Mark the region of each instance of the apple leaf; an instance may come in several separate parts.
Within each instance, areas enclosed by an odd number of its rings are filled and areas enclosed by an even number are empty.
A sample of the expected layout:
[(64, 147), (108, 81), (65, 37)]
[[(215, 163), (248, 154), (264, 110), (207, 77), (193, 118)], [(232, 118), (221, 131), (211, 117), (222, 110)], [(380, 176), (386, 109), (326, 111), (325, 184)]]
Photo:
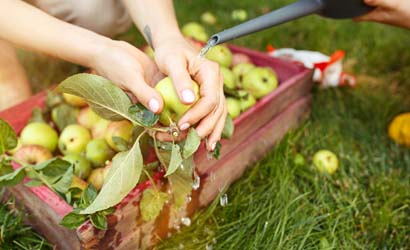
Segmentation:
[(181, 164), (183, 161), (183, 159), (181, 155), (181, 149), (179, 145), (175, 144), (172, 147), (171, 156), (168, 168), (167, 169), (167, 173), (166, 171), (165, 177), (167, 177), (174, 173), (181, 165)]
[(10, 150), (16, 147), (17, 145), (17, 136), (13, 129), (12, 128), (8, 123), (1, 119), (0, 120), (0, 155), (4, 153), (8, 150)]
[(53, 158), (51, 159), (36, 165), (33, 168), (37, 171), (41, 172), (43, 175), (51, 177), (59, 177), (65, 174), (72, 164), (60, 158)]
[(70, 105), (64, 103), (57, 106), (53, 109), (52, 114), (55, 114), (55, 118), (53, 120), (60, 132), (61, 131), (66, 127), (66, 126), (77, 123), (76, 113), (76, 109)]
[(47, 92), (46, 101), (46, 107), (49, 109), (51, 109), (64, 102), (62, 95), (59, 94), (54, 91), (49, 91)]
[(191, 193), (192, 189), (193, 180), (194, 162), (192, 156), (182, 162), (184, 168), (179, 168), (171, 175), (168, 178), (172, 191), (174, 198), (174, 202), (177, 208), (181, 207), (187, 200), (187, 196)]
[(144, 190), (142, 198), (139, 205), (142, 217), (144, 221), (149, 221), (153, 220), (158, 217), (165, 203), (169, 199), (169, 195), (168, 194), (163, 192), (159, 192), (152, 188), (151, 188)]
[(66, 193), (70, 187), (71, 185), (74, 174), (73, 166), (70, 166), (58, 181), (52, 184), (52, 187), (57, 191), (61, 193)]
[(102, 230), (106, 230), (107, 228), (107, 221), (106, 216), (99, 212), (98, 213), (92, 214), (90, 216), (90, 220), (93, 226), (98, 229)]
[(232, 136), (234, 132), (234, 124), (232, 118), (228, 115), (227, 115), (224, 126), (222, 133), (222, 137), (228, 139), (230, 139)]
[(18, 184), (24, 179), (25, 175), (25, 167), (20, 167), (13, 172), (2, 176), (0, 176), (0, 187), (3, 186), (13, 186)]
[(81, 205), (83, 205), (83, 209), (84, 208), (88, 206), (94, 201), (97, 196), (98, 192), (95, 187), (91, 184), (89, 184), (82, 194), (81, 197)]
[(30, 180), (24, 184), (25, 186), (30, 187), (37, 187), (43, 185), (43, 184), (44, 183), (39, 180), (32, 179)]
[(131, 106), (130, 106), (129, 110), (129, 114), (132, 119), (138, 123), (141, 124), (146, 127), (151, 127), (155, 125), (158, 121), (160, 116), (156, 114), (147, 109), (146, 107), (139, 103), (138, 103)]
[(121, 137), (115, 136), (114, 137), (113, 135), (112, 140), (114, 144), (117, 148), (118, 150), (122, 152), (125, 151), (129, 150), (128, 143), (128, 142)]
[(143, 166), (143, 157), (140, 148), (139, 141), (136, 141), (131, 149), (128, 151), (118, 153), (113, 159), (111, 168), (106, 178), (107, 178), (101, 190), (91, 205), (81, 212), (83, 214), (91, 214), (108, 208), (117, 205), (136, 185), (140, 178)]
[(6, 158), (0, 158), (0, 176), (2, 176), (13, 172), (14, 170), (11, 164), (11, 160)]
[(188, 134), (183, 147), (183, 158), (187, 158), (194, 154), (198, 149), (200, 145), (201, 141), (201, 139), (198, 134), (194, 128), (191, 128)]
[(96, 113), (105, 119), (110, 120), (123, 120), (124, 118), (132, 121), (128, 113), (128, 109), (132, 104), (126, 93), (112, 82), (105, 78), (97, 75), (84, 73), (80, 73), (67, 78), (57, 87), (57, 90), (84, 98)]
[(60, 225), (70, 229), (75, 229), (77, 228), (87, 220), (87, 216), (85, 215), (80, 214), (75, 210), (72, 212), (71, 212), (65, 216), (63, 218), (60, 222)]

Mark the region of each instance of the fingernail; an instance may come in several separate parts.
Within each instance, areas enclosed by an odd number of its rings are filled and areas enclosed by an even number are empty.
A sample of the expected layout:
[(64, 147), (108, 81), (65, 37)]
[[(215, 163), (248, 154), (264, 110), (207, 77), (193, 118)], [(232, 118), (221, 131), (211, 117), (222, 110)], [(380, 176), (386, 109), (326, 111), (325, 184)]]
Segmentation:
[(149, 103), (149, 107), (151, 111), (155, 113), (158, 112), (159, 108), (159, 103), (156, 99), (152, 98), (153, 99), (150, 99)]
[(211, 150), (214, 151), (216, 147), (216, 142), (214, 142), (211, 146)]
[(180, 130), (182, 130), (182, 131), (187, 129), (191, 126), (190, 125), (189, 123), (184, 123), (180, 126)]
[(185, 102), (190, 103), (194, 102), (195, 101), (195, 97), (193, 92), (191, 90), (187, 89), (186, 89), (182, 91), (182, 97)]

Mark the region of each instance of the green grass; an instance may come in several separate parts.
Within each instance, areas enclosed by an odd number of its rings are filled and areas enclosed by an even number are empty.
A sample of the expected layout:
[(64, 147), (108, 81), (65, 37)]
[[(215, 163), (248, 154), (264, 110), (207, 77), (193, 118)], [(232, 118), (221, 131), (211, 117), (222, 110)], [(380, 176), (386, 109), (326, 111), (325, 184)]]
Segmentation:
[[(342, 89), (314, 90), (313, 112), (309, 120), (300, 128), (290, 133), (263, 159), (252, 168), (228, 190), (229, 204), (222, 208), (217, 202), (197, 216), (190, 227), (186, 228), (161, 244), (157, 249), (207, 249), (238, 249), (410, 249), (410, 150), (391, 143), (386, 133), (387, 124), (398, 113), (410, 110), (410, 52), (407, 47), (410, 42), (410, 31), (378, 24), (328, 20), (312, 16), (233, 41), (236, 44), (260, 50), (271, 44), (276, 47), (291, 47), (300, 49), (315, 50), (330, 54), (338, 48), (347, 51), (348, 70), (359, 75), (359, 86), (354, 89)], [(263, 10), (276, 8), (291, 1), (253, 1), (179, 0), (175, 2), (180, 23), (198, 20), (201, 13), (208, 10), (217, 15), (219, 22), (215, 27), (207, 27), (210, 34), (235, 24), (230, 18), (230, 11), (237, 8), (247, 9), (251, 18), (260, 15)], [(36, 89), (41, 89), (79, 69), (68, 64), (40, 59), (46, 70), (41, 70), (31, 54), (22, 53), (26, 68), (36, 84)], [(311, 156), (321, 148), (330, 149), (338, 155), (341, 168), (332, 176), (319, 175), (312, 167)], [(120, 37), (138, 45), (143, 41), (134, 29)], [(293, 164), (293, 157), (298, 151), (307, 158), (307, 165), (299, 168)]]

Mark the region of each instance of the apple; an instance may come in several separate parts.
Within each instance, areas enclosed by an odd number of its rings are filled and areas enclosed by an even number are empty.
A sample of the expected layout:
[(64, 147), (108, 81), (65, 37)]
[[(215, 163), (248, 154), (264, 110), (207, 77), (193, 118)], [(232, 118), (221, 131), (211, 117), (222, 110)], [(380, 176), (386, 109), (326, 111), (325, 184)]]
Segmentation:
[(49, 125), (45, 123), (41, 122), (32, 122), (25, 126), (21, 132), (20, 138), (22, 145), (38, 145), (42, 146), (46, 148), (52, 152), (56, 149), (58, 140), (58, 135), (56, 131)]
[(65, 155), (62, 159), (74, 165), (74, 174), (82, 179), (86, 179), (90, 174), (92, 170), (92, 168), (90, 162), (83, 156), (79, 154), (75, 153), (72, 153)]
[[(169, 126), (171, 122), (170, 119), (174, 122), (178, 121), (186, 112), (194, 104), (188, 105), (183, 104), (179, 98), (179, 97), (175, 91), (171, 78), (167, 77), (157, 83), (155, 89), (160, 93), (162, 97), (164, 102), (164, 106), (162, 112), (161, 112), (159, 121), (165, 126)], [(195, 100), (199, 100), (199, 87), (196, 82), (192, 81), (192, 87), (194, 91), (195, 95)]]
[(14, 157), (15, 159), (24, 164), (36, 165), (37, 164), (43, 162), (52, 158), (53, 156), (51, 152), (46, 148), (42, 146), (38, 145), (23, 145), (15, 152)]
[(245, 63), (252, 64), (252, 61), (248, 55), (241, 53), (234, 53), (232, 57), (232, 67), (234, 67), (239, 64)]
[(81, 193), (76, 193), (73, 197), (77, 198), (77, 199), (81, 197), (82, 190), (83, 192), (87, 187), (87, 182), (80, 178), (74, 175), (72, 181), (72, 182), (70, 186), (70, 190), (72, 188), (77, 188), (81, 190)]
[(204, 12), (201, 16), (201, 20), (202, 22), (207, 24), (212, 25), (216, 24), (217, 20), (217, 19), (214, 14), (210, 13), (212, 12), (206, 11), (208, 12)]
[(117, 137), (121, 138), (125, 141), (127, 142), (130, 140), (132, 133), (133, 126), (130, 122), (126, 120), (121, 120), (123, 121), (111, 121), (108, 126), (106, 131), (105, 138), (106, 141), (111, 148), (116, 151), (119, 152), (120, 150), (114, 142), (112, 137)]
[(299, 153), (297, 153), (294, 158), (293, 161), (296, 166), (304, 166), (305, 164), (305, 159), (303, 155)]
[(62, 132), (58, 141), (58, 146), (61, 152), (65, 155), (71, 153), (75, 153), (79, 154), (83, 152), (85, 149), (87, 144), (91, 139), (91, 135), (88, 129), (80, 125), (76, 124), (71, 124), (66, 127)]
[(244, 75), (252, 69), (256, 67), (253, 64), (249, 63), (241, 63), (234, 66), (232, 71), (235, 77), (235, 80), (238, 88), (241, 88)]
[(75, 107), (84, 107), (88, 105), (86, 101), (82, 98), (77, 96), (66, 93), (63, 93), (62, 95), (66, 103), (67, 103)]
[(77, 117), (77, 123), (82, 126), (88, 129), (92, 129), (94, 125), (98, 123), (103, 118), (98, 115), (89, 107), (84, 107), (86, 108), (81, 109)]
[(220, 66), (223, 66), (229, 68), (232, 62), (232, 54), (229, 48), (223, 45), (217, 45), (209, 49), (209, 50), (206, 55), (206, 58), (213, 61), (217, 62)]
[(106, 169), (104, 168), (96, 168), (98, 169), (93, 169), (87, 180), (87, 182), (92, 184), (97, 190), (100, 190), (103, 184), (104, 184), (106, 173)]
[(241, 112), (243, 112), (247, 110), (256, 104), (256, 99), (249, 93), (244, 90), (239, 90), (237, 94), (242, 97), (239, 99), (240, 103)]
[(152, 47), (150, 46), (146, 46), (143, 50), (144, 52), (149, 58), (154, 59), (155, 57), (154, 51)]
[(99, 167), (104, 165), (106, 161), (111, 159), (113, 157), (114, 153), (111, 149), (109, 145), (107, 143), (105, 139), (94, 139), (90, 141), (89, 141), (86, 147), (85, 154), (87, 159), (91, 162), (94, 167)]
[(15, 148), (12, 149), (7, 151), (8, 154), (10, 155), (14, 155), (17, 151), (19, 149), (23, 146), (20, 138), (17, 139), (17, 144)]
[(314, 154), (313, 159), (313, 163), (316, 168), (319, 172), (325, 173), (332, 174), (338, 169), (338, 164), (339, 164), (337, 156), (332, 152), (328, 150), (320, 150)]
[(242, 9), (236, 9), (231, 12), (231, 18), (234, 20), (241, 21), (245, 21), (247, 18), (248, 14), (246, 10)]
[(200, 24), (196, 22), (189, 22), (182, 27), (182, 32), (184, 36), (192, 37), (193, 38), (199, 41), (205, 42), (207, 41), (209, 37), (205, 30), (205, 28)]
[(102, 118), (91, 128), (92, 138), (95, 139), (105, 138), (106, 131), (110, 122), (111, 121), (106, 120)]
[(231, 70), (225, 67), (220, 67), (220, 69), (224, 79), (224, 87), (228, 88), (229, 89), (235, 89), (236, 85), (235, 80), (235, 76)]
[(231, 97), (227, 97), (226, 100), (226, 102), (228, 113), (232, 119), (234, 119), (240, 115), (241, 111), (241, 105), (239, 100), (235, 98)]
[(242, 82), (242, 87), (255, 97), (257, 99), (258, 99), (268, 94), (275, 89), (278, 85), (278, 80), (275, 72), (271, 68), (267, 67), (256, 67), (249, 70), (244, 76)]

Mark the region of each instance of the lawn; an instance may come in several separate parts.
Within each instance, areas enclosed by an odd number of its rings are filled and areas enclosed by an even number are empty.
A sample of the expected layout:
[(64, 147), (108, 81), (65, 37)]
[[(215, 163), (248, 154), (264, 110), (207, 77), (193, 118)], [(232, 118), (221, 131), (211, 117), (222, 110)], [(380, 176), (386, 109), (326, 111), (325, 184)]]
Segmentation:
[[(327, 20), (313, 16), (233, 41), (233, 43), (263, 51), (268, 43), (276, 47), (291, 47), (299, 49), (316, 50), (329, 54), (338, 49), (347, 51), (346, 70), (358, 75), (359, 83), (356, 89), (314, 89), (313, 111), (309, 120), (298, 129), (289, 133), (269, 154), (252, 168), (228, 190), (229, 204), (223, 207), (216, 203), (196, 217), (191, 226), (183, 229), (169, 240), (163, 242), (157, 249), (364, 249), (409, 249), (410, 243), (410, 150), (396, 145), (390, 141), (386, 133), (387, 124), (398, 113), (410, 110), (410, 53), (408, 49), (410, 42), (410, 31), (377, 24)], [(197, 21), (202, 11), (212, 11), (218, 18), (218, 24), (212, 27), (206, 26), (210, 34), (235, 24), (229, 17), (232, 9), (241, 8), (248, 10), (249, 16), (254, 17), (269, 9), (273, 9), (291, 1), (280, 0), (274, 1), (261, 0), (257, 1), (175, 0), (177, 14), (180, 22)], [(42, 89), (79, 70), (75, 66), (24, 52), (20, 52), (22, 59), (36, 90)], [(313, 153), (322, 148), (331, 150), (339, 156), (340, 169), (332, 176), (319, 175), (312, 167), (311, 160)], [(134, 29), (120, 37), (138, 45), (142, 45), (142, 40)], [(307, 158), (307, 164), (302, 167), (293, 164), (294, 155), (299, 152)], [(19, 225), (20, 219), (13, 217)], [(5, 229), (3, 224), (1, 240)], [(39, 239), (30, 233), (32, 239)]]

